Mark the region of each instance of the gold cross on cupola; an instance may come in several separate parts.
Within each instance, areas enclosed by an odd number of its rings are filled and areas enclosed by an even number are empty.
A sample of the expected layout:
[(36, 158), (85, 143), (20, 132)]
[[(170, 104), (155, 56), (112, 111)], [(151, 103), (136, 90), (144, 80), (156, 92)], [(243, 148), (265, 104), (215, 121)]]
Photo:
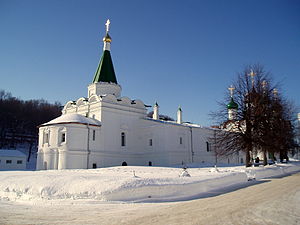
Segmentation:
[(255, 71), (251, 70), (249, 76), (250, 74), (251, 78), (255, 78), (253, 77), (257, 74), (253, 72)]
[(228, 89), (230, 92), (230, 96), (233, 97), (233, 93), (235, 89), (232, 84)]
[(255, 74), (253, 70), (251, 70), (249, 76), (251, 77), (252, 87), (254, 87), (254, 78), (256, 74), (256, 72)]

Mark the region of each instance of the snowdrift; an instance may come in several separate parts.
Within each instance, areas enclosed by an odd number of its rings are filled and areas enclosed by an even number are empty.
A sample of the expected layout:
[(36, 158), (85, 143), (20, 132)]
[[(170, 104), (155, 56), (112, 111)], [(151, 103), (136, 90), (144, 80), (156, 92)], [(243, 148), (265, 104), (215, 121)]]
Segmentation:
[(205, 193), (240, 184), (245, 184), (251, 178), (259, 179), (284, 175), (294, 172), (300, 171), (299, 165), (289, 164), (273, 165), (274, 166), (248, 168), (240, 167), (204, 168), (190, 168), (186, 171), (191, 175), (181, 177), (182, 169), (178, 168), (150, 167), (114, 167), (89, 170), (18, 171), (4, 171), (0, 172), (0, 200), (38, 200), (45, 199), (49, 200), (60, 199), (91, 199), (103, 201), (165, 201), (185, 199)]
[(259, 179), (270, 178), (275, 177), (282, 176), (295, 172), (299, 172), (300, 170), (300, 165), (298, 164), (276, 164), (274, 165), (262, 167), (257, 167), (247, 168), (245, 171), (250, 179), (252, 178)]

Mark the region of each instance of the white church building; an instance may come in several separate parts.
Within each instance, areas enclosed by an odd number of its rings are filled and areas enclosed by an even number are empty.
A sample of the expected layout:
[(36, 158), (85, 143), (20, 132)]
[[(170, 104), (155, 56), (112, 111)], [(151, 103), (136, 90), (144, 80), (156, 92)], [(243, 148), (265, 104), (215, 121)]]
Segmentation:
[(117, 81), (110, 53), (111, 38), (109, 34), (109, 19), (106, 24), (106, 34), (103, 40), (104, 44), (103, 53), (101, 58), (92, 83), (88, 86), (88, 95), (77, 100), (67, 102), (62, 111), (61, 116), (39, 126), (39, 140), (37, 164), (37, 169), (82, 169), (126, 165), (155, 166), (169, 166), (193, 163), (216, 163), (216, 161), (226, 163), (239, 163), (243, 162), (242, 156), (234, 155), (227, 158), (217, 159), (211, 142), (215, 129), (202, 127), (198, 125), (183, 122), (181, 107), (177, 112), (177, 121), (166, 121), (159, 118), (159, 107), (157, 103), (153, 106), (153, 114), (152, 118), (147, 117), (147, 106), (141, 100), (131, 99), (120, 94), (122, 89)]

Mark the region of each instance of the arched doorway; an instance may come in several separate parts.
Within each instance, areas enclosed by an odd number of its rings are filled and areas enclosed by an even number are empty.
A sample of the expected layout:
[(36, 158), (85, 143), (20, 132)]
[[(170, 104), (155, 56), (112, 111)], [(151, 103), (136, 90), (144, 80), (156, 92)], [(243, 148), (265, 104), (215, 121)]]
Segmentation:
[(122, 164), (122, 166), (127, 166), (127, 163), (124, 161)]
[(152, 166), (152, 162), (150, 160), (148, 164), (150, 165), (148, 166)]

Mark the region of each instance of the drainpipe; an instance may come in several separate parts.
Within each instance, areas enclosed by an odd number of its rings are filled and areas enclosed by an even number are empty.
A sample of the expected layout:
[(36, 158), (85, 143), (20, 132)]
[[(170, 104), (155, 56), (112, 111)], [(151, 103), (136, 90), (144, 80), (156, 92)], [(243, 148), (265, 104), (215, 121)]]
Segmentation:
[(190, 129), (191, 136), (190, 134), (191, 138), (191, 157), (192, 155), (191, 159), (192, 164), (194, 160), (194, 158), (193, 160), (194, 156), (193, 145), (193, 138), (192, 127), (189, 127)]
[(90, 128), (88, 123), (87, 126), (88, 131), (87, 138), (87, 170), (89, 167), (89, 161), (90, 151), (89, 147), (90, 137)]

